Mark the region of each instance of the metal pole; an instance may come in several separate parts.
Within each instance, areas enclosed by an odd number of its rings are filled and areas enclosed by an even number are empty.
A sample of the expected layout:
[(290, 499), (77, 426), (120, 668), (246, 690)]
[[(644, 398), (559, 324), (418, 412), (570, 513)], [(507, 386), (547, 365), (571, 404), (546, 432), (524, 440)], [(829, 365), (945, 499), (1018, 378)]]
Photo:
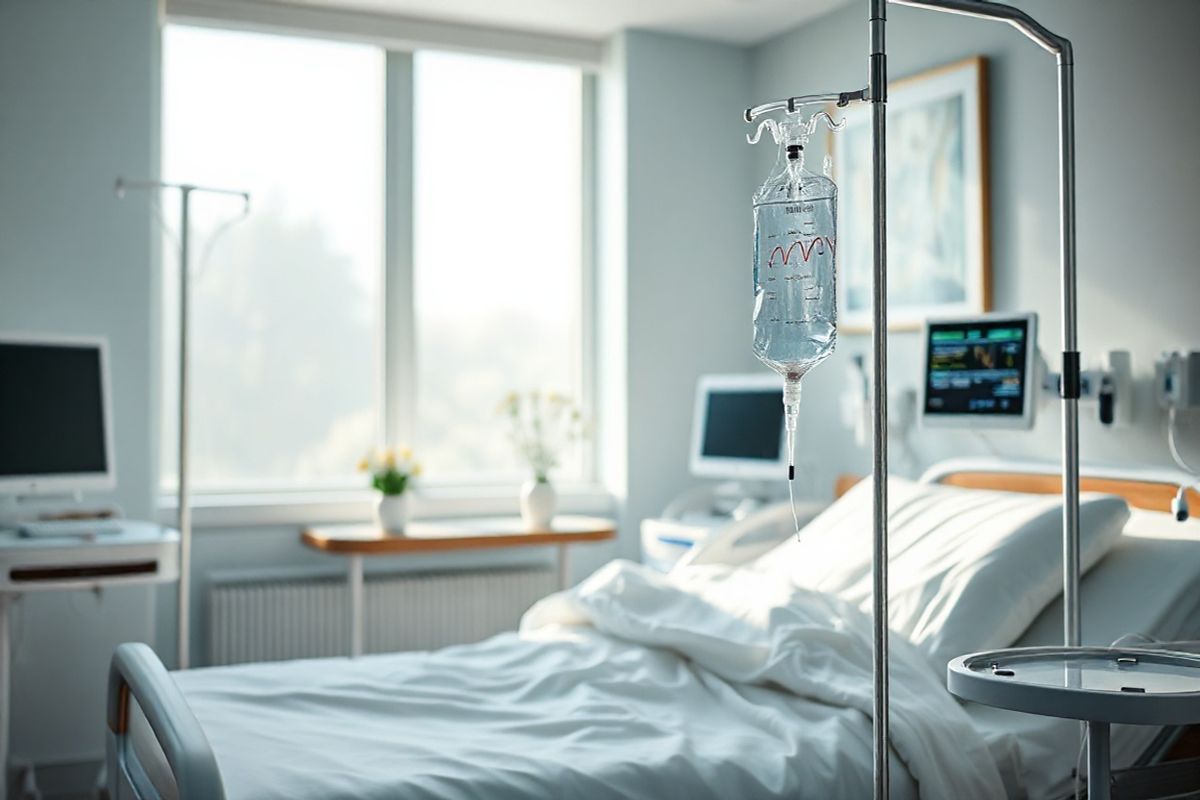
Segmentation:
[(190, 661), (190, 599), (191, 523), (190, 492), (188, 468), (188, 441), (189, 313), (189, 210), (192, 187), (182, 186), (180, 192), (181, 212), (179, 302), (180, 327), (178, 386), (179, 395), (178, 410), (178, 526), (180, 534), (180, 557), (177, 610), (178, 616), (177, 669), (187, 669)]
[(1088, 776), (1087, 795), (1090, 800), (1111, 800), (1110, 742), (1110, 725), (1105, 722), (1087, 722)]
[(876, 798), (888, 797), (888, 706), (887, 573), (888, 562), (887, 431), (886, 118), (887, 77), (885, 35), (886, 2), (1006, 22), (1057, 58), (1059, 82), (1059, 135), (1061, 224), (1062, 380), (1063, 418), (1062, 451), (1063, 464), (1064, 638), (1069, 647), (1080, 643), (1079, 574), (1079, 471), (1078, 402), (1080, 386), (1079, 354), (1077, 350), (1073, 59), (1071, 42), (1045, 28), (1021, 9), (985, 0), (870, 0), (870, 75), (866, 93), (852, 92), (800, 95), (747, 108), (743, 117), (750, 123), (760, 114), (779, 110), (794, 111), (798, 105), (810, 102), (837, 102), (838, 106), (863, 98), (872, 104), (874, 251), (873, 290), (874, 425), (873, 430), (873, 503), (874, 769)]
[(886, 139), (887, 72), (885, 38), (886, 0), (870, 0), (870, 44), (868, 98), (872, 109), (873, 188), (872, 199), (875, 224), (873, 242), (873, 322), (872, 337), (874, 370), (873, 471), (873, 670), (874, 798), (884, 800), (889, 796), (889, 766), (888, 589), (887, 398)]
[(1073, 60), (1072, 47), (1067, 41), (1057, 55), (1058, 68), (1060, 193), (1060, 269), (1062, 364), (1063, 551), (1064, 555), (1064, 639), (1067, 646), (1081, 645), (1081, 613), (1079, 601), (1080, 566), (1079, 495), (1079, 441), (1078, 400), (1080, 393), (1080, 357), (1077, 347), (1075, 178)]
[(1081, 614), (1079, 600), (1080, 563), (1079, 526), (1079, 452), (1078, 399), (1080, 395), (1080, 355), (1077, 349), (1076, 269), (1076, 220), (1073, 49), (1070, 41), (1050, 31), (1020, 9), (986, 0), (890, 0), (898, 4), (1006, 22), (1056, 57), (1058, 71), (1059, 174), (1060, 214), (1060, 276), (1062, 371), (1061, 393), (1062, 405), (1064, 642), (1068, 646), (1078, 646), (1081, 641)]
[(13, 596), (6, 592), (0, 592), (0, 800), (7, 800), (9, 739), (11, 708), (11, 651), (10, 608)]
[(177, 607), (178, 640), (177, 645), (177, 668), (184, 669), (190, 665), (190, 596), (191, 526), (190, 490), (188, 470), (188, 388), (190, 241), (190, 196), (193, 191), (238, 196), (243, 199), (243, 216), (249, 212), (250, 195), (245, 191), (150, 180), (128, 180), (119, 176), (114, 184), (117, 197), (122, 199), (129, 190), (142, 191), (170, 188), (180, 190), (180, 265), (179, 310), (180, 315), (178, 429), (178, 526), (180, 534), (180, 556)]

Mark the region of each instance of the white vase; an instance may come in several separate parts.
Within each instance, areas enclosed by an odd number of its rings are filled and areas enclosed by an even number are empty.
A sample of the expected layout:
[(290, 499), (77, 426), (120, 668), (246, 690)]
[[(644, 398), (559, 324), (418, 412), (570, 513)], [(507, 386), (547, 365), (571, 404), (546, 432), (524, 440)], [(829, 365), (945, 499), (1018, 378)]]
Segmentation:
[(397, 495), (381, 495), (376, 510), (376, 518), (379, 525), (382, 529), (390, 533), (403, 533), (409, 518), (409, 497), (407, 492)]
[(557, 502), (557, 494), (551, 483), (542, 481), (530, 480), (523, 484), (521, 494), (521, 515), (527, 531), (543, 531), (549, 529), (556, 510)]

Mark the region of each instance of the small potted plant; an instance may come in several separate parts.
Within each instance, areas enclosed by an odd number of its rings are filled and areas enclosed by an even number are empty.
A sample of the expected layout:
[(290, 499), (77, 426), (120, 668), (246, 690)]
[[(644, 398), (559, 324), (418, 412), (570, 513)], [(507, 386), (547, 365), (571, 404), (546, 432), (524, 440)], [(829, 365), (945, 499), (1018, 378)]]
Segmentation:
[(523, 484), (521, 492), (521, 514), (527, 530), (545, 530), (550, 527), (557, 505), (557, 494), (550, 480), (550, 472), (559, 465), (561, 452), (571, 443), (582, 438), (585, 432), (581, 411), (570, 398), (556, 392), (542, 392), (534, 391), (524, 394), (510, 392), (499, 405), (499, 412), (508, 419), (510, 426), (509, 436), (520, 458), (530, 468), (531, 478)]
[(358, 464), (359, 471), (369, 473), (371, 477), (371, 486), (381, 494), (376, 510), (377, 521), (381, 528), (390, 533), (403, 533), (410, 515), (409, 498), (414, 481), (421, 473), (421, 465), (413, 459), (412, 451), (408, 447), (372, 450)]

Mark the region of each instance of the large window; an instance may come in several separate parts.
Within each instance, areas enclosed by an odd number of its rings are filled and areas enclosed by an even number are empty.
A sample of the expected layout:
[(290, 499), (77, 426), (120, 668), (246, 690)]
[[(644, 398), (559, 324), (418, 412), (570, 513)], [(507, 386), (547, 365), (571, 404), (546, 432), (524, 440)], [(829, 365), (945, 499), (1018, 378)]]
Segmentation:
[[(353, 466), (368, 446), (409, 438), (424, 462), (428, 484), (509, 481), (525, 476), (510, 450), (496, 406), (508, 390), (553, 389), (583, 400), (582, 254), (583, 78), (578, 68), (433, 52), (416, 53), (410, 68), (411, 91), (390, 91), (386, 53), (375, 46), (171, 25), (163, 35), (163, 179), (248, 190), (253, 194), (250, 215), (228, 226), (241, 210), (237, 199), (193, 195), (191, 465), (197, 489), (222, 492), (360, 486)], [(164, 192), (161, 211), (169, 229), (164, 254), (163, 484), (174, 480), (177, 324), (177, 197)], [(389, 247), (386, 219), (411, 219), (414, 240)], [(563, 480), (586, 477), (585, 458), (574, 452), (557, 475)], [(389, 154), (410, 161), (413, 171), (388, 170)], [(411, 120), (411, 136), (398, 134), (388, 119)], [(395, 337), (389, 318), (413, 335)]]
[[(506, 478), (522, 474), (494, 410), (508, 391), (551, 390), (581, 396), (581, 77), (578, 69), (441, 53), (418, 53), (415, 64), (415, 276), (417, 359), (417, 443), (433, 475), (464, 479)], [(579, 478), (581, 464), (577, 450), (559, 471), (559, 477)]]

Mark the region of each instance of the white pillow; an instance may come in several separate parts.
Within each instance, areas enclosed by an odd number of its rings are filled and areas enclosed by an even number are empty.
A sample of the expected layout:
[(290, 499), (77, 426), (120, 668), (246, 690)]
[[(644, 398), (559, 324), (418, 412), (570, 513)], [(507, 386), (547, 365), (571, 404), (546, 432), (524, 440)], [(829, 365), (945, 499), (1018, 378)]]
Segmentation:
[[(893, 478), (889, 479), (889, 626), (924, 650), (943, 679), (946, 661), (966, 653), (1011, 646), (1062, 590), (1062, 496), (958, 488)], [(871, 480), (863, 480), (803, 529), (800, 535), (758, 558), (754, 568), (785, 575), (801, 587), (832, 593), (869, 611), (871, 601), (872, 505)], [(1129, 516), (1128, 506), (1120, 497), (1088, 493), (1081, 496), (1081, 572), (1096, 564), (1116, 542)]]

